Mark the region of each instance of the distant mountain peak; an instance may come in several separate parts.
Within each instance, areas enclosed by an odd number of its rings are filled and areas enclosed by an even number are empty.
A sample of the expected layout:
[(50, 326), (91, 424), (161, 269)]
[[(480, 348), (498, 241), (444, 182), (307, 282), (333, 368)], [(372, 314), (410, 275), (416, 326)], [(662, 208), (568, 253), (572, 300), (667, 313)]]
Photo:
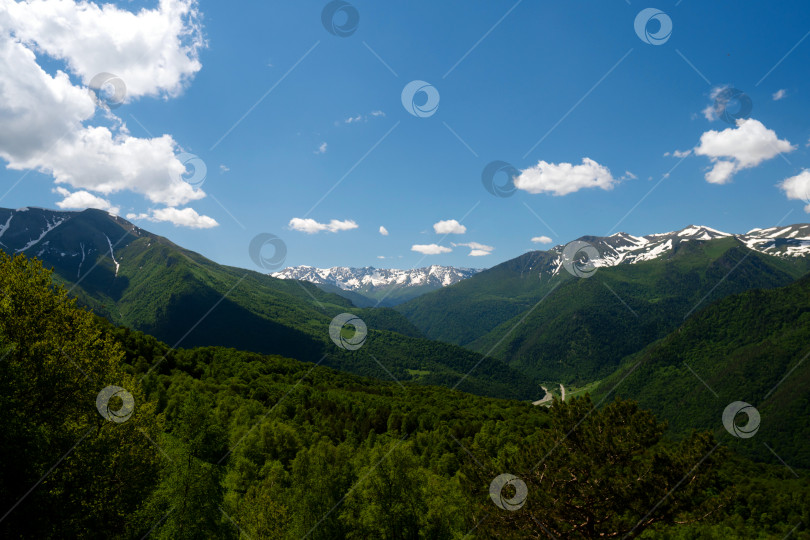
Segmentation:
[[(311, 282), (326, 290), (340, 294), (346, 291), (357, 294), (371, 300), (385, 301), (385, 305), (393, 305), (427, 292), (454, 284), (477, 273), (478, 269), (434, 265), (412, 269), (384, 269), (368, 266), (359, 268), (346, 267), (319, 268), (303, 265), (284, 269), (270, 275), (280, 279), (292, 279)], [(347, 295), (354, 302), (356, 297)], [(371, 305), (377, 304), (372, 301)]]

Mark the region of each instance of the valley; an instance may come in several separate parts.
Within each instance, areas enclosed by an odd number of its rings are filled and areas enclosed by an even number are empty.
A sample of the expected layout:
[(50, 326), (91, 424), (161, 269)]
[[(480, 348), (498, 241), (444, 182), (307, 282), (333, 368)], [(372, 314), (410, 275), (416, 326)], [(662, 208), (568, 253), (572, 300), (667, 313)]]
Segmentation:
[[(471, 447), (495, 456), (491, 430), (504, 430), (505, 415), (514, 415), (508, 439), (524, 437), (542, 453), (557, 451), (544, 432), (570, 420), (564, 410), (591, 407), (565, 431), (562, 442), (591, 417), (629, 406), (633, 399), (670, 424), (669, 437), (683, 445), (704, 445), (689, 434), (700, 428), (726, 444), (736, 459), (765, 464), (771, 488), (787, 485), (783, 472), (810, 469), (805, 441), (810, 435), (805, 387), (810, 363), (805, 363), (808, 259), (804, 249), (810, 227), (802, 224), (732, 235), (702, 227), (644, 237), (584, 237), (604, 258), (592, 261), (597, 271), (585, 280), (563, 270), (562, 246), (530, 253), (488, 269), (452, 279), (394, 307), (373, 307), (329, 291), (333, 284), (291, 279), (293, 270), (281, 279), (259, 272), (222, 266), (115, 216), (95, 210), (74, 213), (32, 208), (0, 211), (2, 248), (11, 256), (26, 254), (53, 268), (53, 281), (100, 317), (101, 332), (126, 350), (122, 369), (141, 378), (145, 399), (155, 401), (171, 423), (185, 416), (182, 402), (203, 399), (217, 404), (206, 422), (231, 432), (214, 447), (247, 465), (257, 448), (279, 457), (285, 475), (298, 475), (310, 452), (358, 452), (352, 437), (381, 441), (364, 459), (372, 459), (385, 448), (415, 462), (411, 474), (427, 475), (398, 496), (449, 473), (477, 477), (464, 461)], [(757, 445), (727, 438), (719, 419), (728, 401), (753, 401), (763, 417)], [(228, 490), (225, 500), (240, 522), (273, 537), (273, 526), (232, 497), (278, 497), (255, 487), (245, 492)], [(294, 442), (262, 442), (250, 434), (267, 406), (276, 436), (303, 428), (314, 432)], [(341, 531), (356, 519), (356, 501), (330, 520), (324, 531)], [(302, 533), (315, 522), (298, 520), (303, 507), (287, 515), (284, 530)], [(198, 444), (154, 433), (180, 454)], [(330, 338), (330, 324), (340, 316), (356, 321)], [(433, 509), (425, 509), (451, 527), (471, 526)], [(332, 456), (356, 478), (364, 466)], [(349, 421), (345, 415), (359, 406), (344, 404), (344, 398), (362, 401), (360, 416)], [(234, 469), (221, 481), (255, 483)], [(393, 437), (415, 434), (417, 438), (399, 451)], [(529, 463), (508, 466), (533, 479)], [(735, 470), (721, 468), (712, 473), (729, 482)], [(359, 347), (343, 345), (359, 338), (357, 323), (365, 326)], [(157, 497), (154, 508), (168, 510), (169, 499)], [(420, 529), (437, 525), (428, 519), (408, 525)], [(434, 269), (414, 275), (438, 275), (452, 271)], [(285, 479), (284, 493), (301, 497)], [(305, 508), (328, 508), (310, 499)], [(810, 493), (810, 488), (800, 481), (797, 493)], [(378, 270), (363, 269), (367, 276), (381, 276)], [(324, 447), (315, 439), (326, 436), (331, 441)], [(286, 403), (277, 415), (273, 403)], [(390, 271), (401, 282), (406, 273)], [(238, 409), (243, 420), (231, 416)]]

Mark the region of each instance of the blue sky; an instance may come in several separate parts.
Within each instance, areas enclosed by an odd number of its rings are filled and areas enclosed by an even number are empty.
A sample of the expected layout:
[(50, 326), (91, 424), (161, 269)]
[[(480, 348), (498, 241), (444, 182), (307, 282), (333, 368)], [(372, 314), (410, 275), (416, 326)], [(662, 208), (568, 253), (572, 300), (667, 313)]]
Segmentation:
[[(15, 141), (0, 137), (2, 207), (41, 206), (53, 208), (76, 190), (94, 194), (125, 215), (140, 216), (139, 225), (221, 263), (255, 269), (247, 250), (251, 239), (261, 233), (274, 233), (288, 245), (285, 265), (409, 267), (433, 264), (488, 267), (532, 249), (544, 249), (589, 234), (666, 232), (696, 223), (731, 232), (808, 221), (803, 194), (809, 185), (810, 96), (810, 9), (805, 2), (779, 2), (779, 8), (688, 0), (652, 4), (673, 22), (670, 38), (658, 45), (643, 42), (633, 27), (637, 14), (650, 5), (636, 1), (540, 2), (351, 2), (360, 19), (355, 32), (345, 38), (329, 33), (321, 22), (325, 2), (181, 2), (200, 40), (165, 84), (130, 76), (127, 99), (121, 106), (85, 119), (82, 126), (126, 127), (129, 137), (146, 142), (167, 134), (176, 153), (192, 153), (205, 163), (207, 172), (195, 195), (148, 197), (149, 182), (136, 175), (111, 187), (74, 180), (57, 183), (47, 161), (25, 160)], [(52, 76), (64, 69), (74, 87), (84, 87), (101, 60), (86, 51), (46, 42), (27, 18), (47, 19), (48, 14), (19, 14), (14, 21), (43, 71)], [(495, 197), (482, 186), (482, 170), (497, 159), (523, 172), (512, 197)], [(440, 97), (437, 110), (427, 117), (415, 117), (402, 106), (402, 88), (415, 79), (431, 84)], [(748, 95), (754, 108), (735, 125), (713, 117), (710, 108), (726, 86)], [(156, 219), (155, 209), (187, 208), (216, 222), (212, 228), (194, 228)], [(434, 223), (456, 219), (463, 234), (437, 234)], [(63, 180), (70, 170), (94, 159), (85, 153), (80, 161), (65, 159), (58, 164)], [(157, 2), (123, 2), (119, 10), (157, 10)], [(425, 255), (412, 247), (436, 244), (452, 251)], [(111, 74), (128, 68), (105, 52)], [(643, 28), (655, 35), (659, 24), (653, 20)], [(713, 183), (705, 179), (719, 161)], [(543, 236), (551, 243), (533, 243), (530, 239)], [(794, 177), (787, 191), (778, 184)], [(670, 155), (693, 150), (683, 158)], [(727, 105), (733, 118), (736, 103)]]

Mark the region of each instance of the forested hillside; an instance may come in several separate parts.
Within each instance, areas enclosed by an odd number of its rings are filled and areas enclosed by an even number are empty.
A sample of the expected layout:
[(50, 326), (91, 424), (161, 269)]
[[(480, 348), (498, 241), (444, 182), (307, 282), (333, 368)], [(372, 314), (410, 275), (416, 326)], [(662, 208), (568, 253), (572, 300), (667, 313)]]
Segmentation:
[(810, 275), (789, 286), (771, 290), (755, 290), (728, 297), (700, 311), (675, 332), (625, 360), (621, 369), (600, 384), (597, 393), (605, 393), (621, 382), (616, 391), (621, 395), (631, 397), (667, 420), (675, 433), (686, 433), (693, 429), (710, 429), (717, 426), (716, 420), (730, 402), (742, 401), (754, 406), (762, 418), (755, 437), (729, 441), (738, 452), (758, 459), (778, 463), (780, 458), (795, 467), (810, 468), (810, 401), (808, 397), (810, 378)]
[(801, 479), (792, 479), (783, 466), (755, 465), (720, 446), (708, 432), (696, 433), (669, 442), (663, 424), (630, 401), (610, 401), (598, 410), (588, 398), (554, 404), (549, 410), (519, 402), (485, 398), (441, 388), (381, 381), (343, 373), (291, 359), (220, 348), (173, 350), (153, 337), (108, 323), (76, 307), (63, 290), (51, 288), (49, 275), (38, 262), (0, 255), (0, 342), (4, 350), (0, 371), (0, 420), (2, 535), (8, 537), (217, 538), (418, 538), (524, 538), (528, 537), (595, 538), (607, 535), (681, 538), (784, 537), (808, 538), (810, 490), (803, 470)]

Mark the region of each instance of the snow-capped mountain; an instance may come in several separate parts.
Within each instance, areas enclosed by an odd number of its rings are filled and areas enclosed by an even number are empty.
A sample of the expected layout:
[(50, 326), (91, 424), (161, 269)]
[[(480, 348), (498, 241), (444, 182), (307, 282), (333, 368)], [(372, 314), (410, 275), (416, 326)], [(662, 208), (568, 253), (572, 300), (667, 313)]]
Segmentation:
[(468, 268), (461, 268), (434, 265), (427, 267), (407, 270), (393, 269), (380, 269), (372, 267), (355, 268), (347, 267), (336, 267), (324, 269), (307, 266), (290, 267), (271, 275), (277, 278), (303, 280), (318, 284), (330, 284), (345, 290), (373, 290), (377, 288), (395, 285), (400, 287), (425, 286), (441, 287), (450, 285), (474, 275), (481, 270)]
[[(100, 210), (70, 211), (57, 211), (34, 207), (25, 207), (18, 209), (0, 208), (0, 249), (11, 255), (22, 253), (36, 257), (78, 278), (94, 264), (98, 257), (108, 258), (112, 266), (113, 278), (117, 276), (121, 261), (118, 252), (130, 244), (134, 239), (154, 236), (121, 218)], [(122, 230), (127, 232), (122, 236)]]
[[(433, 265), (428, 267), (413, 269), (382, 269), (371, 267), (355, 268), (347, 267), (317, 268), (309, 266), (290, 267), (272, 274), (275, 278), (308, 281), (333, 292), (344, 291), (353, 292), (373, 300), (386, 299), (385, 305), (393, 305), (432, 290), (451, 285), (469, 277), (480, 271), (479, 269), (450, 267), (446, 266)], [(346, 295), (354, 301), (358, 298)]]
[[(685, 242), (707, 241), (726, 238), (735, 239), (755, 251), (779, 257), (800, 257), (810, 255), (810, 224), (796, 224), (792, 225), (762, 229), (756, 228), (744, 234), (733, 234), (720, 231), (707, 226), (691, 225), (678, 231), (652, 234), (645, 236), (635, 236), (622, 232), (606, 237), (585, 236), (570, 244), (556, 246), (547, 252), (553, 257), (542, 262), (541, 272), (556, 275), (563, 269), (566, 256), (580, 260), (589, 259), (594, 267), (607, 267), (622, 264), (633, 264), (669, 256), (674, 251)], [(588, 246), (595, 248), (596, 252), (590, 250)]]

